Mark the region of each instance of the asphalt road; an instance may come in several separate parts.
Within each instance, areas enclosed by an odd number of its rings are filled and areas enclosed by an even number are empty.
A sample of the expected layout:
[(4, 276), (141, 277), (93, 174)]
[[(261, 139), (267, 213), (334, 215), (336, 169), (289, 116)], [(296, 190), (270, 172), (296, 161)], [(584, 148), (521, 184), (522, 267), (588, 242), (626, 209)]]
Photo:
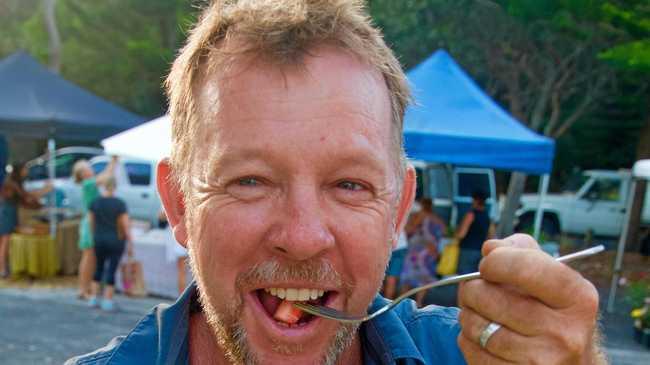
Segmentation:
[[(169, 300), (154, 298), (133, 299), (118, 295), (116, 301), (120, 308), (119, 312), (109, 314), (96, 309), (88, 308), (85, 303), (75, 298), (75, 290), (70, 288), (59, 288), (55, 289), (37, 288), (22, 289), (12, 288), (1, 288), (0, 293), (0, 365), (58, 364), (75, 355), (89, 352), (104, 345), (113, 337), (127, 334), (152, 307), (159, 303), (169, 303)], [(634, 342), (632, 338), (631, 320), (627, 314), (629, 309), (622, 302), (618, 307), (618, 312), (612, 315), (603, 314), (602, 324), (605, 337), (605, 345), (613, 365), (633, 365), (650, 364), (650, 350)]]
[(20, 289), (6, 288), (0, 290), (0, 364), (9, 365), (44, 364), (61, 364), (67, 359), (75, 355), (86, 353), (104, 345), (115, 336), (127, 334), (149, 310), (158, 303), (170, 301), (153, 298), (135, 299), (118, 296), (116, 302), (120, 310), (115, 313), (105, 313), (98, 309), (88, 308), (85, 303), (75, 298), (75, 289)]

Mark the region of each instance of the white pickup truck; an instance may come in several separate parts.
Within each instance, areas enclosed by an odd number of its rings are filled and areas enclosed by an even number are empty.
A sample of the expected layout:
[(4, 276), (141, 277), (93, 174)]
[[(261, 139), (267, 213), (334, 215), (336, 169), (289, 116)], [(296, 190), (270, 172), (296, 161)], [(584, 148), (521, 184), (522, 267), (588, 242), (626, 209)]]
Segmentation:
[[(542, 232), (552, 236), (562, 232), (581, 235), (590, 232), (595, 235), (613, 237), (620, 235), (622, 229), (629, 191), (631, 184), (631, 174), (629, 170), (588, 170), (583, 172), (575, 186), (560, 194), (550, 194), (546, 196), (543, 205), (543, 211)], [(516, 214), (518, 218), (518, 231), (529, 231), (533, 225), (535, 213), (539, 203), (539, 196), (530, 194), (524, 194), (521, 199), (521, 205)], [(650, 225), (650, 191), (647, 190), (641, 220), (642, 225)]]

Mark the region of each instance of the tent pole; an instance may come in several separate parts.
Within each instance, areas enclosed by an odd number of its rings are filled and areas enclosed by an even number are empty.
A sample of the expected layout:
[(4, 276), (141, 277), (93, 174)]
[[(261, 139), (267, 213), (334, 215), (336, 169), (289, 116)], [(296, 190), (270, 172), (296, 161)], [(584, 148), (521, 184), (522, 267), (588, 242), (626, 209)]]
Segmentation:
[(539, 240), (543, 215), (543, 204), (547, 194), (550, 176), (549, 174), (544, 174), (541, 178), (539, 186), (539, 197), (537, 209), (535, 214), (534, 227), (534, 235), (535, 240)]
[[(54, 138), (48, 138), (48, 168), (49, 182), (54, 185), (55, 173), (55, 154), (56, 144)], [(56, 219), (56, 192), (53, 190), (50, 194), (51, 199), (49, 199), (49, 212), (50, 232), (50, 236), (55, 239), (56, 233), (56, 228), (57, 224)]]
[(630, 189), (627, 194), (628, 198), (624, 217), (622, 230), (619, 241), (617, 251), (609, 294), (607, 306), (607, 312), (612, 313), (615, 308), (615, 298), (621, 271), (622, 264), (628, 233), (630, 214), (632, 207), (636, 186), (636, 180), (632, 176), (632, 182), (630, 185)]

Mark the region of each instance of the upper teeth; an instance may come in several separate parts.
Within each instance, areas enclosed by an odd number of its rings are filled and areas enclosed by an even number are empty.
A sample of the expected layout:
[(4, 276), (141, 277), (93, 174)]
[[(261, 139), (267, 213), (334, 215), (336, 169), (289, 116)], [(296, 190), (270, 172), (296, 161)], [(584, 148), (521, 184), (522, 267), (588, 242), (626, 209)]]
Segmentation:
[(324, 290), (317, 289), (301, 288), (266, 288), (265, 291), (270, 294), (289, 301), (307, 301), (311, 299), (316, 299), (324, 295)]

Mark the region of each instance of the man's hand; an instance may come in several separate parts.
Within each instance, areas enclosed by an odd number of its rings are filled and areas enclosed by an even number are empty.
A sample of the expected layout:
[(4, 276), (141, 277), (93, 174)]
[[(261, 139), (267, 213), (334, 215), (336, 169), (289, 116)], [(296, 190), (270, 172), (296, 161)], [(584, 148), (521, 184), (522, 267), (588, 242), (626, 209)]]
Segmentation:
[[(527, 235), (517, 234), (502, 240), (489, 240), (483, 246), (482, 252), (484, 257), (480, 265), (482, 279), (465, 282), (459, 290), (460, 320), (462, 330), (457, 342), (469, 364), (600, 364), (597, 346), (594, 340), (597, 329), (598, 294), (594, 286), (575, 271), (541, 251), (533, 238)], [(503, 326), (490, 337), (483, 349), (479, 343), (479, 337), (491, 321)]]

